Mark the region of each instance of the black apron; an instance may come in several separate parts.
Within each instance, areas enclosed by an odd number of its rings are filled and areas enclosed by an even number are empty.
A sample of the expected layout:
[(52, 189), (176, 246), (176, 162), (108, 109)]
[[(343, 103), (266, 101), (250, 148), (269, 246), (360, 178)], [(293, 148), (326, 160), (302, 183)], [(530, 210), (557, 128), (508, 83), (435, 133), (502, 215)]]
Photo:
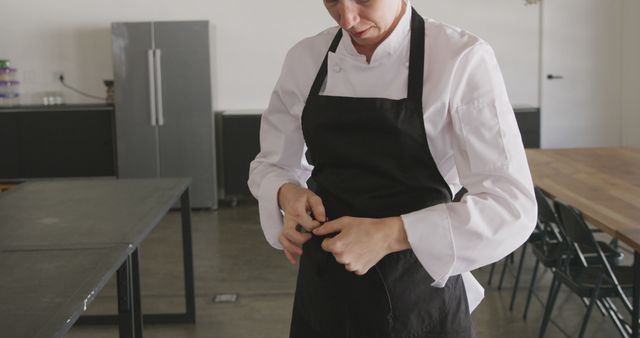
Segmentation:
[[(321, 197), (330, 220), (345, 216), (376, 218), (397, 216), (437, 204), (451, 202), (452, 194), (431, 156), (423, 121), (422, 103), (425, 31), (423, 18), (412, 10), (408, 95), (406, 99), (362, 98), (320, 96), (319, 92), (327, 75), (327, 55), (324, 60), (311, 89), (302, 114), (302, 127), (305, 141), (308, 147), (307, 159), (314, 167), (308, 186)], [(303, 247), (298, 276), (290, 336), (295, 338), (456, 337), (469, 337), (473, 336), (464, 286), (460, 275), (450, 277), (444, 288), (431, 287), (432, 279), (410, 249), (387, 255), (363, 276), (347, 271), (332, 255), (321, 248), (322, 237), (313, 236)], [(328, 51), (335, 52), (343, 34), (339, 29)]]

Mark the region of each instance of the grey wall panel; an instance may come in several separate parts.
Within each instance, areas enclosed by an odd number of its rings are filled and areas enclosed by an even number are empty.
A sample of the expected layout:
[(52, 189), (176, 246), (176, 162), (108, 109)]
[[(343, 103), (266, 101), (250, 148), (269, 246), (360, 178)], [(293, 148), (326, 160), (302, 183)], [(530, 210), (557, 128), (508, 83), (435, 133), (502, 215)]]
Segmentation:
[(116, 127), (119, 177), (125, 178), (156, 177), (158, 173), (157, 144), (157, 129), (151, 125), (150, 111), (149, 78), (147, 53), (152, 47), (152, 23), (112, 23), (112, 44), (114, 72)]
[(187, 22), (154, 22), (155, 47), (161, 51), (162, 85), (162, 99), (164, 124), (158, 127), (159, 136), (160, 176), (165, 177), (185, 176), (193, 178), (191, 194), (193, 207), (217, 207), (217, 202), (215, 176), (213, 131), (210, 74), (209, 39), (209, 25), (207, 21), (191, 21)]

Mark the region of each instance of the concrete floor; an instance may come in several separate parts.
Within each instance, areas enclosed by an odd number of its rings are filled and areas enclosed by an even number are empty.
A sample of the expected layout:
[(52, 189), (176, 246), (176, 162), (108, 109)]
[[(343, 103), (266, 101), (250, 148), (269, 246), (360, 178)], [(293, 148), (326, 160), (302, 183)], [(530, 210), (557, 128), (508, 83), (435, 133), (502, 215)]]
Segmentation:
[[(260, 228), (256, 203), (244, 202), (234, 208), (222, 207), (216, 211), (193, 211), (193, 225), (194, 257), (197, 317), (196, 324), (168, 324), (144, 325), (145, 337), (189, 338), (202, 337), (238, 338), (257, 337), (287, 338), (297, 269), (288, 263), (282, 252), (273, 249), (265, 242)], [(183, 311), (181, 238), (179, 213), (171, 211), (143, 243), (140, 249), (142, 297), (144, 313)], [(496, 270), (493, 285), (486, 288), (486, 298), (472, 315), (477, 338), (509, 337), (536, 338), (544, 306), (538, 301), (533, 301), (526, 322), (521, 317), (534, 259), (527, 257), (514, 312), (508, 310), (514, 277), (507, 275), (503, 289), (499, 291), (496, 286), (501, 265)], [(576, 336), (585, 308), (578, 298), (564, 291), (560, 294), (554, 313), (554, 320), (558, 325), (549, 327), (546, 337), (565, 337), (558, 326), (572, 336)], [(93, 314), (116, 312), (116, 296), (115, 285), (112, 280), (90, 306), (87, 312)], [(586, 337), (617, 337), (618, 333), (609, 319), (594, 311), (590, 320)], [(65, 336), (72, 338), (89, 337), (94, 338), (118, 337), (117, 326), (76, 326)], [(539, 280), (538, 294), (545, 300), (552, 273), (547, 272)], [(237, 302), (232, 303), (214, 303), (212, 300), (216, 294), (238, 294)], [(490, 269), (486, 267), (473, 272), (485, 286)]]

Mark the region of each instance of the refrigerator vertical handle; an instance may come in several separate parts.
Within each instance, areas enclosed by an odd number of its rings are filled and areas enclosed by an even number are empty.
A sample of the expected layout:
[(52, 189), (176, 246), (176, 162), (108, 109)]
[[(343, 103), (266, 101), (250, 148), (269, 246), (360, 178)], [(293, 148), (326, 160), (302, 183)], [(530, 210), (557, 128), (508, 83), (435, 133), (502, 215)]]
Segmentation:
[(152, 48), (147, 51), (148, 65), (149, 88), (150, 112), (150, 126), (156, 126), (156, 91), (154, 75), (154, 52)]
[(164, 124), (163, 105), (162, 86), (161, 63), (161, 50), (156, 48), (155, 53), (155, 76), (156, 82), (155, 86), (156, 92), (156, 96), (158, 125), (161, 126)]

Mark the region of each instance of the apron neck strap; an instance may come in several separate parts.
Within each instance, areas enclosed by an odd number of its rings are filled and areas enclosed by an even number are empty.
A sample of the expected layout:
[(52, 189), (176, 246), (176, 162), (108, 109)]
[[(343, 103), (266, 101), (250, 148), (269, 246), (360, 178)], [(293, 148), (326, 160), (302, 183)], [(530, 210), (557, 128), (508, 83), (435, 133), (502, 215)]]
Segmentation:
[(339, 28), (331, 44), (327, 53), (326, 53), (322, 63), (309, 93), (309, 97), (319, 94), (321, 87), (325, 80), (327, 74), (328, 62), (328, 53), (330, 52), (335, 53), (336, 50), (342, 37), (342, 30), (343, 29)]
[(419, 103), (419, 107), (422, 107), (423, 84), (424, 74), (424, 62), (425, 40), (425, 21), (412, 7), (410, 47), (409, 65), (408, 82), (408, 90), (407, 97), (409, 101)]

